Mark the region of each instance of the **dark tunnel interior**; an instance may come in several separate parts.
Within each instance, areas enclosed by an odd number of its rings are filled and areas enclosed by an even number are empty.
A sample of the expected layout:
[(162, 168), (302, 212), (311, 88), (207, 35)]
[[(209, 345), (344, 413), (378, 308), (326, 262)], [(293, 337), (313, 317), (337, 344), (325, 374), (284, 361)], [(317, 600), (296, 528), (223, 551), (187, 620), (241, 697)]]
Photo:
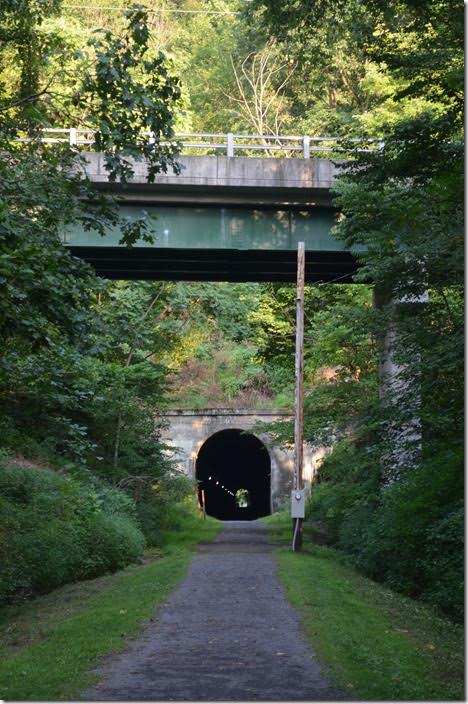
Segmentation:
[(200, 502), (205, 499), (206, 514), (222, 520), (252, 520), (271, 513), (270, 488), (271, 467), (269, 453), (264, 444), (255, 436), (240, 430), (229, 429), (218, 432), (211, 436), (200, 449), (196, 464), (196, 477), (198, 481)]

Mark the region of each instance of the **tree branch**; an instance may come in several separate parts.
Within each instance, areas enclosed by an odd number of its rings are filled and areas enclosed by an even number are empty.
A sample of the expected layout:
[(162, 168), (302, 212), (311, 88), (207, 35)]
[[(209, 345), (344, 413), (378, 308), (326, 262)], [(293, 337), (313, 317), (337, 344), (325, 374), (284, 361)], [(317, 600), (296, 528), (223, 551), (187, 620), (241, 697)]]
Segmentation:
[(0, 112), (6, 111), (18, 106), (37, 101), (41, 96), (49, 92), (49, 89), (55, 79), (57, 74), (54, 74), (50, 80), (44, 88), (36, 93), (17, 100), (7, 106), (0, 106)]

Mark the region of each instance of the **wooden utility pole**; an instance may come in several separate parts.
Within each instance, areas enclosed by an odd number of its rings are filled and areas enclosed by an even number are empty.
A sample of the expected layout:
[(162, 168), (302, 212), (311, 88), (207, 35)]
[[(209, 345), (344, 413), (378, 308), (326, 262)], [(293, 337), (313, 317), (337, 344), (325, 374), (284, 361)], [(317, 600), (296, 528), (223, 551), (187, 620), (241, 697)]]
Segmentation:
[[(297, 260), (297, 299), (296, 332), (295, 371), (295, 425), (294, 448), (294, 490), (302, 491), (303, 443), (303, 366), (304, 352), (303, 348), (304, 332), (304, 294), (305, 272), (305, 242), (299, 242)], [(292, 546), (293, 550), (300, 550), (302, 546), (302, 518), (293, 518), (293, 541)]]

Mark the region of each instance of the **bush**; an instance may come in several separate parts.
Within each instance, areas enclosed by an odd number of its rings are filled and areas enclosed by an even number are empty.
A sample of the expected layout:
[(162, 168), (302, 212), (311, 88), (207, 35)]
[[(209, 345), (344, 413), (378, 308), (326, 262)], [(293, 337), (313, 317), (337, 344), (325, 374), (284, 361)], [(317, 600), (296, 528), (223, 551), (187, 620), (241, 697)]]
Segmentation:
[(145, 540), (137, 522), (134, 502), (122, 492), (107, 487), (100, 490), (45, 469), (0, 465), (0, 562), (2, 566), (0, 573), (0, 603), (10, 602), (16, 598), (45, 592), (71, 581), (88, 578), (121, 568), (138, 557), (144, 548)]
[[(307, 516), (310, 520), (319, 521), (325, 528), (325, 537), (327, 545), (336, 546), (341, 540), (346, 544), (346, 549), (352, 552), (354, 541), (360, 541), (358, 523), (362, 524), (361, 514), (371, 511), (379, 491), (379, 475), (372, 460), (364, 450), (356, 447), (351, 442), (343, 441), (335, 446), (334, 451), (325, 458), (320, 468), (319, 476), (320, 482), (314, 486), (307, 510)], [(346, 529), (343, 525), (354, 510), (354, 517)]]
[(337, 548), (350, 557), (354, 565), (368, 576), (410, 596), (424, 599), (455, 620), (463, 619), (463, 597), (464, 519), (461, 504), (463, 493), (463, 448), (452, 444), (425, 458), (419, 467), (405, 473), (389, 484), (378, 484), (378, 471), (370, 467), (366, 452), (345, 442), (340, 444), (325, 460), (320, 471), (320, 481), (313, 490), (308, 511), (309, 520), (323, 523), (328, 544)]
[(105, 572), (121, 569), (130, 562), (135, 560), (142, 552), (145, 545), (145, 541), (141, 531), (134, 521), (124, 515), (113, 514), (109, 516), (101, 512), (94, 514), (86, 524), (86, 533), (82, 544), (86, 558), (80, 571), (80, 578), (87, 578), (96, 576)]
[(139, 523), (148, 545), (157, 546), (162, 544), (164, 531), (177, 531), (185, 525), (185, 520), (196, 510), (193, 481), (184, 476), (165, 478), (153, 484), (151, 491), (143, 500), (137, 503), (136, 507)]
[(463, 608), (464, 600), (464, 507), (460, 506), (432, 526), (427, 532), (427, 542), (425, 566), (427, 586), (423, 596), (428, 602), (438, 605), (449, 615), (456, 620), (462, 621), (464, 614)]

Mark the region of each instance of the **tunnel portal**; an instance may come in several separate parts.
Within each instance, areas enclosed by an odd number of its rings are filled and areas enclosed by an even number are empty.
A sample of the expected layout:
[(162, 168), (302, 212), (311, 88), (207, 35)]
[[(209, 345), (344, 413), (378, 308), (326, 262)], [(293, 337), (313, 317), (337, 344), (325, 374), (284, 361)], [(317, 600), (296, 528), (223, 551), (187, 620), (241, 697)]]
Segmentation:
[(270, 458), (267, 448), (256, 436), (237, 429), (221, 430), (209, 437), (200, 449), (196, 463), (196, 477), (198, 481), (200, 501), (204, 495), (207, 514), (221, 520), (252, 520), (271, 513), (271, 475)]

